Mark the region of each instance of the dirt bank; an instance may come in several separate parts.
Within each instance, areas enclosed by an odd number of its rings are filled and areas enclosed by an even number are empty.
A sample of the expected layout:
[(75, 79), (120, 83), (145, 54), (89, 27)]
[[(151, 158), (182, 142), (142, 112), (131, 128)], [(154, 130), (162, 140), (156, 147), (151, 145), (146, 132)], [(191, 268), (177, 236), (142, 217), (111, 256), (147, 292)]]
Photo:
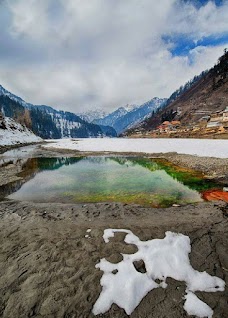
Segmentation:
[(211, 179), (214, 179), (224, 184), (228, 184), (228, 159), (215, 158), (205, 157), (201, 157), (190, 155), (181, 154), (173, 153), (169, 153), (165, 154), (161, 154), (160, 157), (163, 157), (176, 165), (188, 168), (199, 171), (205, 174), (205, 176)]
[[(102, 273), (94, 266), (103, 256), (113, 263), (122, 260), (121, 253), (134, 253), (137, 249), (132, 245), (127, 246), (123, 241), (124, 235), (120, 234), (113, 238), (110, 243), (106, 244), (102, 241), (103, 230), (107, 228), (124, 228), (132, 230), (140, 239), (145, 240), (164, 237), (165, 231), (169, 230), (189, 235), (192, 246), (190, 258), (192, 266), (197, 270), (206, 271), (223, 279), (228, 283), (228, 260), (227, 256), (228, 228), (227, 208), (222, 204), (205, 203), (174, 208), (162, 209), (143, 208), (139, 206), (110, 203), (81, 205), (55, 204), (35, 204), (23, 202), (5, 201), (0, 204), (0, 303), (0, 316), (5, 318), (26, 317), (77, 317), (84, 318), (93, 317), (91, 310), (101, 290), (99, 282)], [(183, 283), (168, 279), (168, 289), (155, 289), (147, 295), (130, 317), (152, 317), (156, 318), (163, 317), (176, 318), (187, 317), (183, 308), (183, 299), (185, 287)], [(209, 293), (198, 292), (197, 295), (209, 305), (214, 311), (213, 318), (227, 318), (227, 300), (228, 294), (226, 288), (225, 292)], [(110, 311), (99, 317), (127, 317), (124, 311), (113, 305)], [(88, 238), (84, 237), (88, 228), (92, 228)]]

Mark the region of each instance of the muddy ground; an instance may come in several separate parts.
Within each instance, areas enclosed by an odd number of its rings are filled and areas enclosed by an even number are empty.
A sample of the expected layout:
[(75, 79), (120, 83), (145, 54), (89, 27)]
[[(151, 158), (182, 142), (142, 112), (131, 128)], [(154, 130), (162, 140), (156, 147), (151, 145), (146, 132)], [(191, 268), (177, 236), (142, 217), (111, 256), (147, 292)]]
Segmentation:
[[(9, 200), (2, 200), (0, 206), (0, 317), (8, 318), (27, 317), (85, 318), (94, 317), (91, 310), (101, 290), (99, 281), (103, 273), (94, 267), (103, 257), (112, 262), (119, 262), (122, 258), (120, 253), (135, 253), (136, 247), (132, 245), (127, 245), (123, 242), (124, 234), (118, 234), (106, 245), (102, 238), (104, 229), (111, 228), (122, 228), (129, 229), (142, 240), (149, 240), (155, 238), (163, 238), (167, 230), (187, 234), (191, 240), (192, 251), (190, 255), (191, 264), (197, 271), (206, 271), (225, 280), (227, 286), (228, 282), (228, 207), (226, 203), (220, 202), (203, 203), (163, 209), (146, 208), (136, 205), (129, 205), (117, 203), (82, 204), (49, 204), (21, 202)], [(156, 289), (150, 292), (130, 316), (137, 318), (174, 318), (188, 317), (183, 309), (185, 284), (168, 278), (168, 289)], [(227, 159), (200, 158), (191, 156), (172, 154), (167, 154), (163, 156), (177, 164), (189, 166), (213, 177), (223, 176), (223, 183), (226, 177), (228, 168)], [(213, 318), (227, 318), (228, 306), (228, 291), (227, 287), (224, 292), (211, 293), (197, 292), (197, 296), (208, 304), (214, 311)], [(12, 162), (0, 168), (0, 184), (5, 184), (16, 177), (20, 166)], [(128, 317), (123, 310), (113, 305), (110, 311), (97, 317), (117, 318)], [(36, 156), (60, 156), (64, 154), (53, 152), (44, 152), (39, 147), (36, 151)], [(87, 239), (85, 235), (90, 227), (91, 231)], [(76, 155), (69, 153), (64, 155)]]

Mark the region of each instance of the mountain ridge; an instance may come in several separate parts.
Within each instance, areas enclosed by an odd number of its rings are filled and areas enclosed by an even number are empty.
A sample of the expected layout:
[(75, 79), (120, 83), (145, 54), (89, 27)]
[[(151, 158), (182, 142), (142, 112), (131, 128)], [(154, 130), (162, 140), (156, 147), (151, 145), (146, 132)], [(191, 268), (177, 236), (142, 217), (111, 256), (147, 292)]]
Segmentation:
[(116, 131), (111, 127), (101, 127), (95, 124), (86, 122), (74, 113), (57, 110), (50, 106), (42, 105), (35, 105), (26, 102), (21, 98), (13, 94), (0, 85), (0, 109), (5, 116), (12, 118), (29, 128), (37, 135), (45, 139), (71, 138), (102, 137), (106, 136), (111, 137), (116, 137)]
[(119, 134), (123, 133), (129, 126), (134, 125), (141, 121), (141, 120), (145, 119), (145, 117), (150, 115), (152, 111), (154, 111), (163, 104), (166, 100), (167, 99), (163, 99), (156, 97), (155, 97), (141, 105), (132, 105), (132, 107), (120, 107), (109, 114), (106, 117), (95, 120), (93, 122), (98, 125), (105, 124), (113, 127), (117, 132)]

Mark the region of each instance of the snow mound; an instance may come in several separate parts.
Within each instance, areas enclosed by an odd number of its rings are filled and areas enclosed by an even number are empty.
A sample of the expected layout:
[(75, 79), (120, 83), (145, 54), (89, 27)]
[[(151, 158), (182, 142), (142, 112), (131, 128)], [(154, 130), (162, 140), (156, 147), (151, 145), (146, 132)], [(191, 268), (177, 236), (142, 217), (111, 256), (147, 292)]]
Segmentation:
[(3, 122), (1, 123), (0, 128), (0, 146), (5, 146), (19, 144), (23, 144), (36, 142), (40, 142), (43, 140), (42, 139), (34, 134), (27, 128), (17, 123), (12, 119), (7, 117), (5, 117)]
[[(102, 287), (102, 291), (93, 308), (93, 314), (96, 315), (104, 313), (109, 310), (113, 303), (124, 309), (127, 314), (130, 315), (149, 291), (160, 287), (167, 288), (166, 278), (170, 277), (178, 281), (186, 281), (186, 291), (184, 309), (190, 315), (194, 315), (198, 317), (206, 317), (211, 318), (213, 314), (213, 310), (193, 293), (196, 291), (201, 291), (210, 292), (223, 291), (226, 283), (218, 277), (212, 276), (205, 272), (199, 272), (192, 268), (188, 255), (191, 251), (190, 238), (182, 234), (170, 232), (165, 232), (165, 239), (155, 239), (147, 241), (142, 241), (129, 230), (121, 229), (105, 229), (103, 237), (104, 241), (108, 243), (110, 238), (114, 236), (116, 232), (123, 232), (127, 234), (124, 241), (128, 244), (133, 244), (137, 246), (138, 250), (135, 254), (122, 254), (123, 260), (116, 264), (111, 263), (104, 258), (95, 266), (104, 272), (100, 282)], [(138, 272), (135, 268), (133, 263), (139, 261), (143, 261), (146, 269), (145, 273)]]

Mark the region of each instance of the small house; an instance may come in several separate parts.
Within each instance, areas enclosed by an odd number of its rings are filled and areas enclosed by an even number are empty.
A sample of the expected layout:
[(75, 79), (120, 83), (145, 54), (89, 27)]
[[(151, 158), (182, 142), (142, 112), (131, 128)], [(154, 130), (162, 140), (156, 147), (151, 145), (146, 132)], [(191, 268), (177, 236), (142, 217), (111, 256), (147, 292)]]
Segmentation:
[(208, 121), (207, 128), (213, 128), (222, 126), (221, 122), (219, 121), (210, 121), (209, 123)]
[(223, 121), (228, 121), (228, 107), (226, 107), (226, 108), (223, 112)]

